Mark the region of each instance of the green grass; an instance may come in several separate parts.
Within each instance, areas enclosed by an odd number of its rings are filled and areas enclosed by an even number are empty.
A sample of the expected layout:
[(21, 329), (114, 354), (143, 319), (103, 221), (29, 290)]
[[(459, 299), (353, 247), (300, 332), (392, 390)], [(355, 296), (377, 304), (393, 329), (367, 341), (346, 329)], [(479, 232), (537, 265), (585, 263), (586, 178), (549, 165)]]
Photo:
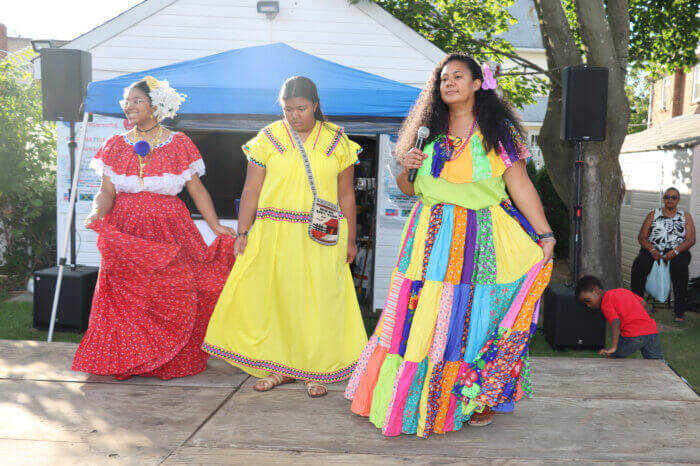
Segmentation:
[[(0, 304), (0, 339), (21, 340), (41, 340), (46, 341), (48, 332), (37, 330), (32, 328), (33, 318), (33, 304), (30, 302), (16, 302), (2, 301)], [(80, 342), (83, 334), (63, 332), (54, 332), (54, 341), (73, 342)]]

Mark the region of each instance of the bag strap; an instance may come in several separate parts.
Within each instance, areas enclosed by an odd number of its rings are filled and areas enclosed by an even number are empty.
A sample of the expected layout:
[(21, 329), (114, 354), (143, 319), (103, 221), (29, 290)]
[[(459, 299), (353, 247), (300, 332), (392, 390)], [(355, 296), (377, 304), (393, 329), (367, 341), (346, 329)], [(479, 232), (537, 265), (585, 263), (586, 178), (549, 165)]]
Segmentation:
[(299, 135), (294, 129), (290, 127), (290, 131), (293, 137), (294, 141), (302, 155), (307, 176), (314, 199), (318, 198), (314, 180), (307, 153)]

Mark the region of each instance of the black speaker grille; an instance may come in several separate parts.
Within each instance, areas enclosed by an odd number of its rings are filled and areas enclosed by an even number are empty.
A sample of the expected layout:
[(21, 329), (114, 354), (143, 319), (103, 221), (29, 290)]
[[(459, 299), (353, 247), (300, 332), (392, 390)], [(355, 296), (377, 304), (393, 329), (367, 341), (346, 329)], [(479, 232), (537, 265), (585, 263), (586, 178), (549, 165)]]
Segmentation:
[(586, 140), (599, 141), (605, 140), (606, 133), (608, 83), (608, 68), (599, 67), (578, 66), (563, 68), (563, 92), (561, 126), (561, 139), (580, 141)]
[(87, 87), (91, 80), (92, 70), (91, 54), (81, 50), (44, 48), (40, 52), (42, 87), (43, 119), (51, 121), (82, 121), (81, 106), (86, 93)]

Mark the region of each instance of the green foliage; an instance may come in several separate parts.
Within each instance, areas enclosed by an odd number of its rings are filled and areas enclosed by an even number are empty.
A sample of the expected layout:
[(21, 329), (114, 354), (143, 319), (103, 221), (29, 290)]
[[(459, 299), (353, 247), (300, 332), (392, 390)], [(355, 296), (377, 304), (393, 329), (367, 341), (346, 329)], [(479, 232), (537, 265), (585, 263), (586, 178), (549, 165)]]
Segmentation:
[(647, 129), (648, 110), (649, 104), (650, 83), (645, 74), (639, 67), (633, 67), (628, 74), (625, 88), (629, 103), (631, 113), (628, 128), (628, 134), (639, 132)]
[(700, 0), (630, 0), (630, 21), (632, 25), (630, 40), (630, 60), (656, 77), (679, 69), (688, 70), (697, 63), (696, 49), (700, 41), (700, 18), (698, 14), (700, 6)]
[[(504, 63), (508, 55), (518, 55), (510, 42), (498, 37), (517, 21), (509, 14), (508, 8), (513, 4), (513, 0), (432, 0), (374, 0), (381, 6), (397, 18), (447, 53), (459, 51), (468, 53), (480, 62)], [(535, 103), (534, 96), (547, 93), (546, 82), (542, 77), (517, 75), (511, 75), (507, 73), (524, 71), (522, 67), (509, 69), (502, 68), (498, 81), (507, 99), (514, 105), (521, 108), (525, 105)], [(353, 4), (359, 0), (348, 0)]]
[(0, 242), (5, 244), (4, 264), (0, 265), (0, 274), (6, 278), (0, 283), (0, 288), (22, 286), (32, 270), (48, 265), (55, 256), (55, 239), (56, 205), (55, 194), (56, 178), (55, 155), (55, 134), (54, 125), (43, 122), (40, 84), (33, 80), (32, 76), (6, 61), (0, 61), (0, 160), (2, 168), (0, 172)]
[(568, 209), (556, 192), (547, 172), (544, 168), (536, 169), (534, 163), (528, 163), (527, 168), (528, 173), (541, 199), (545, 212), (547, 218), (557, 241), (555, 248), (556, 259), (568, 258), (569, 252), (570, 218)]

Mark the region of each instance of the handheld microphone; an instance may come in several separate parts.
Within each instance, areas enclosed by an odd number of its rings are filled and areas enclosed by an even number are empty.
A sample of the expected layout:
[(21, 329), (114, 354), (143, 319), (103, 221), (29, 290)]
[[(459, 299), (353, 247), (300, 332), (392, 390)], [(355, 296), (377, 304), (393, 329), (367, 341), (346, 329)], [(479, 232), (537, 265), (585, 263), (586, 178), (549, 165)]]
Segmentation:
[[(422, 150), (423, 146), (430, 134), (430, 130), (426, 127), (422, 126), (417, 130), (417, 138), (415, 148)], [(408, 181), (412, 183), (415, 181), (417, 174), (417, 169), (410, 169), (408, 177)]]

